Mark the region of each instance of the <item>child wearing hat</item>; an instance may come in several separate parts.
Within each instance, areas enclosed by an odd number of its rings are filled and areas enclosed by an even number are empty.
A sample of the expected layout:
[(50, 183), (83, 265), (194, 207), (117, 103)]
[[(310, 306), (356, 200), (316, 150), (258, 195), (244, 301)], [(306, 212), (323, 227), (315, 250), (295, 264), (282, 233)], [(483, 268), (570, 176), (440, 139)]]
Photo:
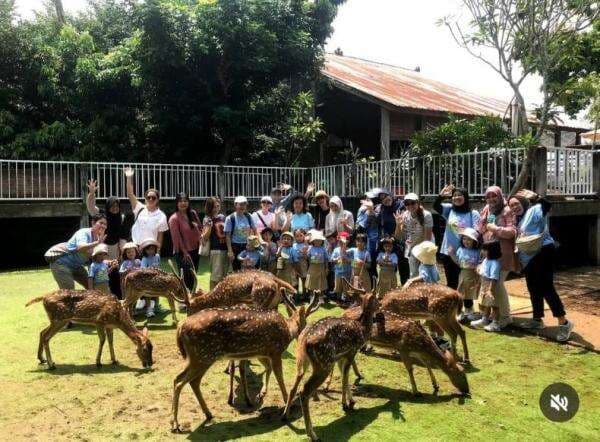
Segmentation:
[(248, 269), (256, 269), (258, 265), (261, 258), (261, 253), (259, 250), (260, 245), (260, 241), (258, 237), (254, 235), (250, 235), (247, 240), (246, 249), (240, 252), (237, 258), (241, 263), (241, 268), (245, 270)]
[(480, 319), (471, 322), (470, 325), (475, 328), (482, 328), (488, 331), (498, 331), (501, 329), (496, 321), (498, 313), (498, 308), (495, 304), (493, 292), (494, 285), (500, 280), (501, 270), (501, 264), (500, 259), (502, 255), (501, 247), (499, 241), (487, 241), (482, 244), (481, 248), (484, 259), (477, 269), (481, 278), (480, 291), (481, 298), (480, 307), (482, 315)]
[(333, 251), (330, 257), (330, 261), (333, 265), (335, 279), (334, 288), (334, 293), (341, 296), (341, 300), (345, 302), (344, 286), (343, 279), (350, 280), (352, 271), (351, 262), (351, 257), (348, 252), (348, 248), (349, 236), (347, 232), (342, 232), (338, 234), (338, 246)]
[(298, 259), (297, 266), (298, 270), (297, 271), (298, 277), (302, 285), (302, 296), (306, 298), (306, 280), (309, 262), (308, 253), (309, 246), (306, 235), (306, 230), (299, 228), (294, 230), (294, 241), (293, 248)]
[(372, 287), (369, 269), (371, 262), (371, 258), (370, 253), (367, 249), (367, 236), (364, 234), (357, 234), (355, 241), (356, 241), (356, 247), (351, 248), (347, 251), (352, 258), (352, 284), (362, 286), (363, 289), (367, 291), (371, 291)]
[(260, 265), (261, 269), (276, 274), (277, 252), (278, 248), (277, 244), (273, 240), (273, 230), (268, 227), (263, 229), (260, 234), (263, 241), (263, 252), (261, 256)]
[(132, 242), (129, 242), (123, 245), (122, 252), (122, 262), (119, 269), (119, 274), (123, 275), (133, 270), (137, 269), (141, 267), (141, 261), (137, 257), (137, 248), (136, 244)]
[(297, 267), (298, 259), (292, 246), (293, 244), (293, 235), (289, 232), (284, 232), (281, 234), (280, 245), (276, 253), (277, 259), (276, 264), (277, 274), (276, 272), (277, 277), (296, 287), (298, 282), (297, 273)]
[(109, 285), (108, 266), (111, 262), (107, 260), (108, 256), (108, 246), (104, 242), (94, 247), (92, 255), (92, 262), (89, 268), (88, 275), (88, 289), (92, 290), (92, 289), (101, 291), (108, 294), (110, 293)]
[(310, 233), (310, 241), (311, 245), (308, 251), (309, 264), (306, 281), (307, 290), (311, 291), (315, 291), (323, 293), (327, 290), (327, 275), (329, 255), (324, 245), (325, 241), (325, 238), (321, 232), (315, 230)]
[[(158, 252), (159, 243), (152, 239), (146, 239), (141, 242), (139, 246), (142, 255), (141, 268), (160, 268), (160, 256)], [(139, 310), (145, 307), (146, 311), (146, 317), (150, 318), (155, 316), (155, 310), (156, 302), (152, 299), (143, 297), (138, 300), (135, 308)]]
[(389, 291), (397, 288), (397, 276), (398, 256), (393, 252), (394, 246), (394, 239), (390, 237), (386, 237), (381, 240), (380, 243), (383, 250), (379, 252), (376, 262), (378, 266), (379, 277), (377, 287), (377, 297), (380, 299)]
[(438, 283), (440, 279), (436, 264), (436, 255), (438, 248), (432, 241), (423, 241), (412, 248), (411, 252), (414, 258), (418, 259), (418, 276), (411, 278), (404, 284), (403, 288), (406, 288), (415, 282), (420, 281), (433, 284)]
[(472, 228), (463, 228), (459, 233), (460, 246), (455, 251), (451, 245), (447, 249), (450, 256), (460, 268), (459, 280), (457, 289), (463, 297), (463, 304), (464, 308), (459, 315), (457, 319), (461, 322), (465, 322), (469, 323), (476, 319), (473, 309), (474, 302), (478, 297), (480, 286), (480, 278), (477, 272), (477, 267), (480, 261), (479, 238), (478, 232)]

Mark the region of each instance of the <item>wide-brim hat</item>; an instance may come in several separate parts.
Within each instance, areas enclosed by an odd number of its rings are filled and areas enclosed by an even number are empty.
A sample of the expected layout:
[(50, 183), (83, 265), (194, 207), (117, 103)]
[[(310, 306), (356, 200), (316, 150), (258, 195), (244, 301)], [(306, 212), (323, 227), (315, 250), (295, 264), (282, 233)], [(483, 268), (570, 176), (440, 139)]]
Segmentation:
[(139, 245), (139, 250), (143, 250), (150, 246), (154, 246), (157, 248), (159, 247), (159, 243), (155, 240), (151, 238), (147, 238), (149, 239), (142, 240)]
[(376, 198), (383, 194), (386, 195), (392, 195), (390, 191), (388, 189), (384, 188), (373, 188), (366, 193), (366, 196), (371, 199)]
[(248, 245), (256, 248), (260, 246), (260, 241), (258, 237), (254, 235), (252, 235), (248, 237), (247, 242)]
[(280, 238), (282, 238), (286, 236), (289, 236), (293, 241), (294, 237), (293, 234), (291, 232), (287, 231), (281, 233)]
[(435, 265), (436, 261), (436, 255), (438, 248), (433, 242), (429, 241), (424, 241), (413, 247), (411, 252), (415, 258), (416, 258), (422, 263), (428, 265)]
[(102, 243), (95, 246), (92, 253), (92, 257), (94, 257), (99, 254), (102, 253), (108, 254), (108, 247), (106, 244)]
[(326, 239), (321, 231), (317, 230), (314, 230), (310, 232), (310, 243), (314, 242), (315, 240), (319, 240), (324, 242), (327, 240)]
[(459, 236), (463, 236), (471, 239), (477, 243), (481, 242), (480, 241), (479, 238), (479, 234), (474, 228), (468, 227), (463, 229), (459, 232)]
[(322, 197), (329, 199), (329, 196), (326, 191), (322, 190), (318, 190), (315, 195), (315, 199)]
[(419, 196), (415, 193), (409, 193), (405, 195), (404, 198), (405, 201), (419, 201)]

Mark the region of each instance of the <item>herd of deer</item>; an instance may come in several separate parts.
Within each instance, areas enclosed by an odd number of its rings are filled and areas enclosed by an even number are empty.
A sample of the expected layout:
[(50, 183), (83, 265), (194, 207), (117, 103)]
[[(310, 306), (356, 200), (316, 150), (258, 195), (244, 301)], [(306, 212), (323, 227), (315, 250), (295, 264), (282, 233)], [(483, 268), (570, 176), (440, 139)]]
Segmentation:
[[(355, 361), (356, 353), (368, 343), (397, 353), (408, 371), (413, 394), (418, 394), (413, 372), (413, 363), (418, 360), (429, 372), (434, 391), (439, 388), (431, 368), (441, 369), (461, 394), (470, 394), (466, 375), (456, 356), (456, 339), (460, 336), (464, 353), (464, 363), (469, 361), (464, 331), (455, 318), (462, 299), (456, 291), (437, 284), (414, 284), (407, 288), (390, 291), (379, 302), (374, 294), (345, 282), (346, 292), (358, 301), (340, 317), (326, 317), (309, 325), (306, 320), (319, 306), (318, 297), (313, 297), (308, 307), (293, 305), (287, 292), (295, 289), (270, 273), (252, 270), (230, 274), (209, 293), (187, 289), (181, 275), (150, 268), (138, 270), (127, 275), (124, 284), (124, 301), (94, 290), (60, 290), (31, 300), (26, 305), (42, 301), (51, 324), (40, 333), (38, 356), (40, 363), (47, 363), (49, 369), (55, 368), (49, 348), (49, 340), (69, 322), (96, 325), (100, 343), (95, 363), (100, 367), (103, 345), (107, 336), (112, 363), (117, 364), (113, 347), (113, 328), (120, 328), (136, 345), (138, 355), (144, 367), (152, 367), (152, 346), (146, 328), (139, 332), (129, 311), (140, 296), (167, 297), (176, 323), (175, 301), (185, 304), (189, 315), (177, 328), (177, 345), (187, 364), (184, 370), (175, 377), (171, 427), (174, 432), (182, 431), (178, 421), (178, 406), (181, 389), (189, 383), (208, 421), (213, 417), (200, 391), (201, 378), (217, 360), (229, 360), (230, 387), (229, 404), (233, 402), (235, 360), (240, 371), (240, 381), (247, 404), (251, 404), (245, 376), (247, 360), (256, 359), (265, 367), (263, 387), (255, 400), (260, 403), (267, 393), (271, 372), (275, 374), (285, 405), (283, 419), (287, 418), (308, 365), (313, 371), (298, 393), (308, 436), (313, 440), (319, 440), (312, 427), (308, 400), (317, 397), (317, 388), (327, 380), (337, 362), (342, 376), (342, 405), (344, 410), (352, 410), (355, 404), (348, 379), (351, 366), (358, 378), (362, 378)], [(298, 340), (296, 348), (296, 378), (288, 395), (282, 369), (282, 355), (294, 338)], [(440, 349), (417, 319), (423, 319), (436, 325), (448, 334), (452, 342), (452, 352)], [(287, 319), (276, 310), (280, 302), (284, 303), (288, 315)]]

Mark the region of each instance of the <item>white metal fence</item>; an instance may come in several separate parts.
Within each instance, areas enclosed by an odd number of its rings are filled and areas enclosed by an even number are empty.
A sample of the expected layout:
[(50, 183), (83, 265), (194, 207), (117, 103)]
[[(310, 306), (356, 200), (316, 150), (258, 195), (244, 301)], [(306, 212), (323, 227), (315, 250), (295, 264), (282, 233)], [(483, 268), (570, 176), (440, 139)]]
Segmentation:
[[(136, 172), (134, 181), (136, 195), (142, 195), (145, 190), (152, 187), (158, 189), (162, 198), (173, 199), (178, 192), (185, 192), (192, 198), (205, 198), (218, 195), (229, 199), (241, 194), (253, 200), (269, 194), (272, 187), (286, 182), (296, 189), (304, 189), (310, 180), (320, 189), (326, 190), (329, 194), (349, 197), (358, 196), (374, 187), (386, 187), (399, 196), (412, 191), (425, 196), (436, 196), (444, 185), (450, 183), (466, 188), (471, 195), (482, 195), (487, 187), (496, 184), (507, 190), (511, 188), (523, 165), (525, 154), (524, 149), (514, 149), (452, 154), (422, 158), (406, 158), (383, 161), (336, 165), (309, 168), (238, 166), (128, 163), (0, 160), (0, 200), (75, 200), (85, 197), (87, 180), (91, 178), (99, 181), (98, 198), (103, 199), (113, 195), (126, 199), (124, 167), (133, 167)], [(598, 190), (594, 188), (594, 155), (600, 155), (600, 151), (562, 148), (547, 148), (547, 178), (548, 192), (572, 196), (594, 195)]]

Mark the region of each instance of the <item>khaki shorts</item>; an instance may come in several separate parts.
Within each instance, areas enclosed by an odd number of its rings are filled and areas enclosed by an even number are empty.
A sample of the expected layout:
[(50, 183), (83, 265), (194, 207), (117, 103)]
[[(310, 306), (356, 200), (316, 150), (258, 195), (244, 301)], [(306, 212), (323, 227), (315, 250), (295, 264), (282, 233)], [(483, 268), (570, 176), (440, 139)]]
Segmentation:
[(209, 259), (210, 281), (216, 283), (217, 283), (224, 279), (226, 275), (230, 272), (230, 262), (228, 258), (226, 250), (211, 250), (210, 253)]
[(60, 289), (75, 289), (75, 282), (79, 283), (84, 289), (87, 289), (88, 279), (88, 273), (85, 268), (81, 266), (75, 269), (72, 269), (64, 265), (57, 262), (50, 264), (50, 269), (54, 278)]

